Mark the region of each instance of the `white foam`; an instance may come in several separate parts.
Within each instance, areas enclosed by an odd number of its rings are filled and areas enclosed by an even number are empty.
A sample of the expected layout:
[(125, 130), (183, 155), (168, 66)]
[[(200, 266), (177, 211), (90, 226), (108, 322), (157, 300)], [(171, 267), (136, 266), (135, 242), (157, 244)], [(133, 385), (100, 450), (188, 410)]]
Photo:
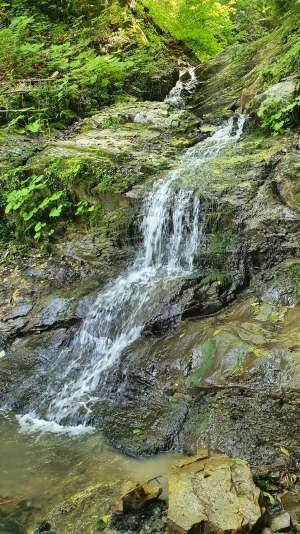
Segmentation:
[(71, 436), (80, 436), (84, 434), (91, 434), (95, 432), (95, 427), (89, 426), (85, 426), (81, 424), (76, 426), (63, 426), (53, 421), (48, 421), (35, 417), (35, 414), (30, 414), (20, 415), (16, 414), (16, 418), (18, 421), (20, 426), (19, 431), (21, 433), (37, 433), (41, 435), (48, 433), (61, 434), (65, 434)]

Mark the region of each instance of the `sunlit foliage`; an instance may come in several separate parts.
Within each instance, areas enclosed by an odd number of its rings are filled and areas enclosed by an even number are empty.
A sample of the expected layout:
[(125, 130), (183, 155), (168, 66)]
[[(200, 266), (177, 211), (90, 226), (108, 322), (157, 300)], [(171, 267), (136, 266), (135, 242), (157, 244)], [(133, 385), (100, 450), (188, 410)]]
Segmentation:
[(235, 10), (235, 0), (220, 1), (210, 0), (202, 0), (201, 2), (194, 0), (166, 0), (162, 2), (159, 0), (143, 0), (143, 3), (148, 7), (158, 24), (165, 28), (178, 38), (182, 40), (195, 51), (199, 59), (203, 59), (221, 50), (227, 43), (229, 37), (233, 29), (233, 24), (231, 17)]

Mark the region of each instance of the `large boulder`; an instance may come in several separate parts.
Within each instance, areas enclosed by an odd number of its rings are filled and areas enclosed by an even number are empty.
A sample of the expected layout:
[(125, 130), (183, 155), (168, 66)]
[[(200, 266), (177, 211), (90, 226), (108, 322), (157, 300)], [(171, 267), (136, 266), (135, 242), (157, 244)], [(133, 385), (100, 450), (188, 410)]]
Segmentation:
[(207, 451), (203, 450), (195, 456), (182, 461), (175, 462), (169, 477), (169, 497), (168, 530), (169, 534), (195, 534), (215, 532), (219, 534), (223, 533), (230, 534), (250, 532), (253, 527), (263, 526), (265, 519), (265, 508), (261, 492), (255, 485), (247, 462), (220, 454), (214, 454), (209, 457)]
[(287, 105), (294, 92), (296, 86), (297, 80), (292, 77), (284, 80), (270, 87), (264, 91), (254, 97), (252, 105), (254, 109), (259, 107), (265, 100), (270, 99), (280, 99), (282, 106)]

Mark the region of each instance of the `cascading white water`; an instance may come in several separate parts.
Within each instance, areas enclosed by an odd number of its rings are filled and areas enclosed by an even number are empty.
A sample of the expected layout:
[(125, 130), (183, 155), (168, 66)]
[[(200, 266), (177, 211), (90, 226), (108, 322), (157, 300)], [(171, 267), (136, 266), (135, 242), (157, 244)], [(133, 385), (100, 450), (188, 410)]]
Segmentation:
[(57, 424), (66, 424), (77, 425), (80, 421), (84, 426), (91, 417), (94, 402), (98, 400), (95, 391), (105, 372), (120, 356), (123, 350), (139, 337), (145, 325), (154, 314), (157, 303), (157, 288), (164, 285), (168, 280), (189, 275), (193, 268), (193, 262), (202, 238), (203, 216), (199, 199), (190, 188), (184, 187), (184, 175), (193, 176), (226, 147), (239, 139), (243, 129), (244, 119), (241, 115), (235, 124), (233, 118), (211, 137), (188, 150), (182, 158), (177, 170), (170, 172), (167, 177), (156, 182), (152, 190), (144, 201), (141, 210), (141, 228), (143, 239), (132, 266), (101, 292), (68, 349), (64, 350), (58, 357), (50, 372), (50, 380), (46, 391), (33, 406), (33, 410), (25, 416), (18, 416), (20, 422), (27, 428), (32, 422), (32, 428), (41, 426), (39, 416), (49, 422), (49, 429), (57, 430)]
[[(186, 105), (186, 101), (192, 97), (200, 83), (197, 79), (195, 72), (195, 67), (190, 67), (182, 69), (181, 75), (174, 88), (170, 91), (169, 95), (165, 98), (165, 102), (172, 107), (178, 111), (184, 110)], [(182, 81), (182, 76), (187, 73), (191, 76), (187, 81)]]

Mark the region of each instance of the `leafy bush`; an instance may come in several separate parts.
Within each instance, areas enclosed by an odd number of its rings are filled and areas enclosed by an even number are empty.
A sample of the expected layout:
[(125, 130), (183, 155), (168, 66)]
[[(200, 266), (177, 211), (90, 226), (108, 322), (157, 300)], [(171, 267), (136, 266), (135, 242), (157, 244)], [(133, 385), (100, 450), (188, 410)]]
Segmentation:
[(10, 3), (0, 3), (0, 13), (2, 21), (0, 26), (0, 94), (1, 122), (22, 131), (36, 133), (47, 131), (50, 126), (59, 127), (70, 124), (78, 118), (93, 113), (102, 106), (110, 104), (120, 95), (132, 94), (136, 96), (149, 98), (149, 80), (162, 73), (171, 74), (174, 64), (164, 57), (166, 50), (166, 41), (163, 35), (158, 36), (157, 31), (140, 6), (141, 19), (135, 19), (129, 8), (117, 0), (87, 3), (82, 0), (61, 0), (55, 6), (44, 0), (38, 4), (32, 0), (10, 0)]
[[(64, 191), (57, 191), (50, 196), (43, 196), (36, 194), (42, 190), (45, 190), (47, 183), (43, 176), (32, 175), (25, 180), (21, 181), (21, 188), (12, 190), (7, 196), (7, 204), (5, 209), (5, 213), (16, 212), (14, 220), (18, 229), (28, 231), (34, 226), (34, 239), (38, 240), (41, 236), (42, 231), (47, 225), (39, 220), (34, 224), (37, 218), (45, 218), (58, 217), (64, 207), (71, 204), (65, 200), (61, 200)], [(47, 236), (53, 235), (54, 229), (47, 229)], [(31, 222), (27, 225), (27, 221)], [(59, 199), (59, 204), (56, 203)]]
[[(9, 90), (10, 82), (6, 85), (0, 93), (0, 105), (8, 110), (13, 109), (23, 109), (16, 119), (15, 111), (7, 113), (7, 117), (19, 125), (32, 132), (40, 131), (45, 120), (52, 123), (59, 122), (70, 124), (78, 115), (86, 113), (108, 102), (111, 98), (111, 93), (122, 84), (128, 75), (128, 70), (134, 63), (130, 60), (122, 61), (117, 57), (106, 55), (98, 55), (96, 51), (91, 45), (91, 39), (84, 37), (78, 39), (78, 29), (74, 31), (72, 36), (73, 42), (66, 40), (59, 44), (48, 45), (44, 42), (36, 42), (36, 26), (34, 18), (22, 16), (13, 18), (9, 26), (0, 30), (0, 62), (2, 73), (13, 80), (34, 75), (36, 79), (40, 78), (43, 85), (29, 84), (21, 86), (17, 91), (13, 88)], [(34, 122), (34, 126), (27, 126)]]
[[(287, 105), (282, 105), (282, 100), (280, 97), (272, 99), (266, 99), (261, 105), (257, 113), (263, 120), (262, 127), (266, 129), (274, 136), (287, 132), (300, 121), (300, 96), (294, 96)], [(299, 90), (299, 86), (298, 85), (296, 95)]]
[(234, 25), (233, 32), (233, 40), (241, 42), (248, 41), (255, 41), (268, 33), (271, 22), (271, 8), (270, 3), (266, 0), (252, 0), (250, 3), (249, 0), (237, 0), (234, 4), (235, 11), (230, 15)]
[(295, 299), (299, 298), (300, 294), (300, 266), (299, 264), (291, 265), (290, 272), (293, 285), (294, 293), (294, 299)]

